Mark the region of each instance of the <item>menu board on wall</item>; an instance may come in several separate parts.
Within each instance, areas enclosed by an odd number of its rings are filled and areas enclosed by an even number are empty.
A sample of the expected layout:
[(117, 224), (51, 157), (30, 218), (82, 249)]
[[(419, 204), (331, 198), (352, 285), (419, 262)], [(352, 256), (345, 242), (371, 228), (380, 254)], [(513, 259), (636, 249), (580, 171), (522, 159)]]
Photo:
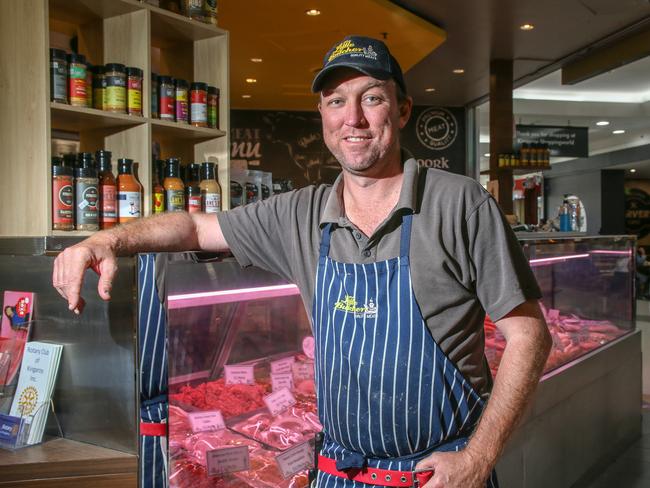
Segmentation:
[(641, 245), (650, 245), (650, 236), (650, 194), (646, 193), (650, 190), (650, 185), (644, 181), (632, 181), (626, 182), (625, 195), (625, 223), (626, 233), (636, 235)]
[[(332, 183), (340, 171), (340, 165), (324, 144), (322, 133), (321, 118), (319, 112), (291, 111), (233, 110), (231, 116), (231, 165), (272, 172), (274, 179), (290, 179), (296, 189), (310, 184)], [(402, 146), (409, 150), (422, 166), (437, 168), (465, 175), (465, 117), (463, 108), (442, 108), (418, 106), (413, 108), (411, 119), (401, 133)]]

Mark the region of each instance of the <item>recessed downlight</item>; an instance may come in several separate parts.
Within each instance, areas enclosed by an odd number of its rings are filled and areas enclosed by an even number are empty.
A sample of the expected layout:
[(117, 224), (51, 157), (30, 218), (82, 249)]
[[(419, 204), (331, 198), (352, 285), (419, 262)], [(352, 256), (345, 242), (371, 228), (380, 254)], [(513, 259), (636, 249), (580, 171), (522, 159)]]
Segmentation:
[(530, 31), (534, 29), (535, 28), (533, 24), (527, 23), (520, 25), (520, 30), (525, 31)]
[(248, 83), (256, 83), (257, 81), (257, 79), (253, 78), (246, 78), (245, 82), (246, 81)]
[(620, 129), (612, 131), (613, 134), (624, 134), (625, 132), (625, 130)]
[(456, 68), (455, 70), (454, 68), (452, 72), (455, 74), (464, 74), (465, 72), (466, 71), (462, 68)]
[(636, 171), (637, 170), (633, 168), (631, 169), (630, 170), (631, 173), (635, 173)]
[(596, 125), (599, 126), (606, 126), (610, 124), (610, 122), (605, 120), (603, 120), (596, 122)]
[(317, 9), (310, 9), (306, 11), (305, 10), (305, 14), (309, 16), (317, 16), (321, 14), (321, 11)]
[(244, 99), (250, 99), (251, 97), (251, 95), (249, 94), (243, 94), (242, 97)]
[(254, 57), (249, 59), (251, 60), (249, 61), (256, 63), (260, 63), (264, 60), (262, 58), (258, 58)]
[(425, 87), (425, 92), (435, 92), (436, 90), (436, 88), (430, 87), (426, 88)]

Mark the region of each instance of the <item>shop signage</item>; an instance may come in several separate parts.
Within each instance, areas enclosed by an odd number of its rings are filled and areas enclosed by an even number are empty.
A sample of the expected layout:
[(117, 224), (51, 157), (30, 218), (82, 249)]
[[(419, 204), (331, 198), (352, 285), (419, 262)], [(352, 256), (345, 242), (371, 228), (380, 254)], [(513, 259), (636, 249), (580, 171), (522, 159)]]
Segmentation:
[(643, 190), (638, 188), (626, 188), (625, 207), (625, 225), (627, 234), (636, 234), (639, 240), (650, 234), (650, 195)]
[(516, 125), (515, 146), (515, 150), (519, 150), (524, 143), (529, 144), (547, 144), (550, 151), (550, 155), (554, 157), (574, 157), (576, 158), (589, 156), (588, 136), (588, 127), (524, 125)]

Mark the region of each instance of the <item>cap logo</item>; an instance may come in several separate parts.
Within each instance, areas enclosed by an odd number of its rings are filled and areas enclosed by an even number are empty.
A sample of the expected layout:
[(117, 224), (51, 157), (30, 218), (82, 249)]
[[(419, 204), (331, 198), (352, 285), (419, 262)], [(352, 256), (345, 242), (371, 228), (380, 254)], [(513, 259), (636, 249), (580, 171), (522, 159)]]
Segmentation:
[(366, 48), (356, 46), (352, 40), (345, 40), (336, 46), (334, 50), (328, 58), (327, 63), (343, 55), (349, 55), (352, 57), (357, 57), (361, 56), (371, 60), (377, 60), (377, 54), (374, 50), (371, 44)]

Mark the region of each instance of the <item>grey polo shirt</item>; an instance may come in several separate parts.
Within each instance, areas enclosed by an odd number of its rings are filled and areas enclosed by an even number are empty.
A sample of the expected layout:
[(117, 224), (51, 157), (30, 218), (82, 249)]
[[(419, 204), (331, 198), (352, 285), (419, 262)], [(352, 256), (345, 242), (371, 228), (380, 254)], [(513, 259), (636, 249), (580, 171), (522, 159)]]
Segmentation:
[(298, 285), (309, 316), (312, 306), (321, 232), (326, 223), (336, 223), (331, 238), (330, 257), (339, 262), (370, 263), (396, 257), (399, 253), (401, 217), (405, 212), (414, 212), (410, 249), (412, 284), (422, 315), (433, 337), (479, 393), (486, 396), (491, 386), (491, 377), (484, 354), (483, 320), (486, 311), (495, 322), (527, 299), (541, 297), (537, 283), (519, 244), (495, 201), (475, 180), (436, 169), (420, 169), (413, 158), (405, 161), (402, 187), (397, 205), (372, 236), (366, 237), (346, 218), (342, 203), (343, 180), (340, 175), (333, 185), (310, 186), (296, 191), (275, 196), (267, 200), (218, 214), (219, 223), (231, 251), (242, 266), (254, 265), (276, 273)]

